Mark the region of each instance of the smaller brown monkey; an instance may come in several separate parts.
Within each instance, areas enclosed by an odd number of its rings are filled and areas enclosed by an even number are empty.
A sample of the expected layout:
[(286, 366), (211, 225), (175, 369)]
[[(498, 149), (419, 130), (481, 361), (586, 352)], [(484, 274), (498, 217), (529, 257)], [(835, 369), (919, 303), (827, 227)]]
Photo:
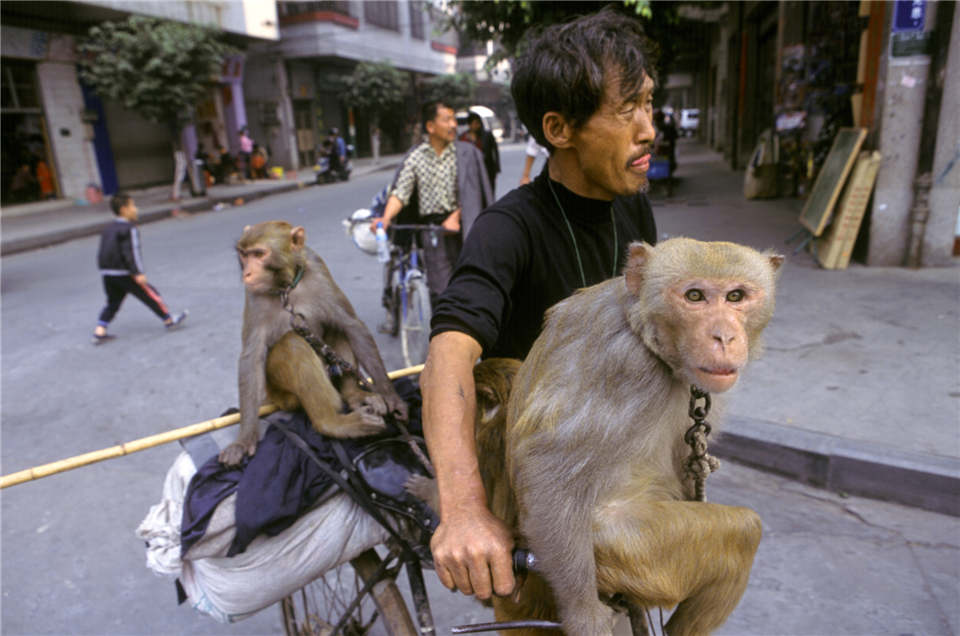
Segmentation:
[[(383, 416), (390, 412), (402, 420), (407, 418), (407, 406), (390, 382), (372, 335), (356, 314), (351, 304), (333, 280), (323, 260), (305, 244), (305, 230), (282, 221), (270, 221), (245, 227), (236, 247), (245, 287), (245, 302), (242, 333), (242, 350), (238, 365), (241, 420), (237, 439), (220, 453), (219, 460), (226, 465), (239, 465), (245, 455), (254, 455), (258, 440), (258, 411), (266, 400), (286, 410), (304, 408), (317, 432), (336, 437), (355, 437), (376, 433), (385, 427)], [(282, 307), (281, 294), (285, 289), (294, 312), (302, 315), (308, 329), (354, 367), (355, 371), (341, 374), (339, 392), (332, 382), (326, 365), (307, 342), (292, 330), (290, 313)], [(372, 378), (374, 393), (363, 390), (359, 383), (360, 369)], [(350, 412), (341, 412), (344, 401)]]
[(529, 577), (517, 600), (494, 598), (497, 619), (560, 618), (569, 636), (597, 636), (611, 634), (611, 611), (600, 599), (619, 595), (639, 608), (677, 607), (666, 627), (669, 635), (705, 634), (719, 627), (736, 607), (747, 583), (762, 530), (758, 516), (746, 508), (694, 501), (693, 482), (683, 469), (690, 452), (683, 435), (692, 422), (688, 414), (691, 384), (716, 394), (731, 389), (749, 358), (759, 353), (761, 333), (773, 314), (775, 283), (783, 257), (730, 243), (672, 239), (655, 246), (632, 243), (624, 275), (582, 290), (548, 310), (543, 330), (512, 382), (503, 440), (478, 421), (478, 455), (492, 512), (518, 531), (518, 543), (530, 547), (539, 560), (538, 574)]

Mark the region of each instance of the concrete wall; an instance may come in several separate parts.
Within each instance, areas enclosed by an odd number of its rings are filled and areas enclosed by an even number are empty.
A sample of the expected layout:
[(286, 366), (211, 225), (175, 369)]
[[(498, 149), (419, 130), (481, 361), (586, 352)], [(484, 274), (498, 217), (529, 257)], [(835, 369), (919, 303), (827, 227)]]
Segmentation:
[(955, 235), (960, 233), (957, 229), (960, 225), (960, 115), (960, 60), (960, 11), (955, 8), (951, 30), (949, 54), (946, 66), (940, 110), (932, 176), (934, 180), (930, 195), (930, 213), (923, 239), (921, 265), (926, 266), (952, 265), (953, 261), (952, 252)]
[(48, 61), (37, 64), (37, 70), (41, 99), (48, 127), (48, 135), (62, 193), (64, 197), (83, 198), (89, 182), (101, 188), (100, 175), (92, 143), (93, 135), (92, 128), (83, 122), (81, 116), (84, 110), (83, 97), (79, 86), (74, 62)]
[[(367, 24), (364, 18), (362, 3), (355, 1), (350, 4), (351, 15), (358, 20), (358, 28), (354, 29), (329, 22), (307, 22), (287, 25), (282, 28), (279, 50), (286, 58), (332, 57), (358, 61), (373, 61), (388, 60), (397, 68), (431, 74), (453, 73), (456, 68), (456, 55), (435, 50), (431, 46), (433, 26), (426, 20), (423, 41), (410, 36), (408, 4), (405, 0), (398, 0), (399, 32)], [(449, 36), (438, 39), (446, 44)]]
[(253, 138), (258, 142), (268, 146), (271, 152), (270, 164), (281, 165), (288, 168), (297, 168), (297, 152), (294, 134), (294, 125), (289, 86), (286, 69), (282, 56), (273, 52), (267, 45), (251, 48), (248, 54), (245, 70), (244, 85), (247, 113), (247, 122)]
[[(886, 55), (887, 59), (886, 73), (882, 79), (883, 89), (878, 149), (884, 156), (878, 173), (873, 199), (867, 264), (873, 266), (904, 266), (911, 229), (910, 215), (914, 199), (914, 181), (917, 175), (920, 138), (931, 58), (927, 55), (896, 57), (891, 55), (892, 39), (888, 26)], [(929, 14), (927, 28), (931, 27)]]
[(84, 0), (82, 4), (94, 5), (128, 13), (147, 15), (180, 22), (210, 25), (222, 30), (252, 37), (274, 40), (278, 39), (276, 0), (179, 0), (138, 0), (134, 3), (129, 0)]

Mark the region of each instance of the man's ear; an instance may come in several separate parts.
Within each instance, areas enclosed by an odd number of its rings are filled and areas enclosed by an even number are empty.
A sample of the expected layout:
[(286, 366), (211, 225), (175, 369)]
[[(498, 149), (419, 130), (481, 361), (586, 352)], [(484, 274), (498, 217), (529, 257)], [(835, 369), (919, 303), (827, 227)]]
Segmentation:
[(544, 114), (542, 121), (542, 126), (545, 138), (554, 148), (566, 148), (570, 146), (573, 128), (561, 114), (555, 111), (551, 111)]

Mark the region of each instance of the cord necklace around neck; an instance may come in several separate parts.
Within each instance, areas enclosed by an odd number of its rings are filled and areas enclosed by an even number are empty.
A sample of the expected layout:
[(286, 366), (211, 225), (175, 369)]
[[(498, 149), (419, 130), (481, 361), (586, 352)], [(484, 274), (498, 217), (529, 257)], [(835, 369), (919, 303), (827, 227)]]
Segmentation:
[[(578, 246), (571, 224), (568, 219), (564, 209), (552, 185), (552, 180), (549, 175), (546, 175), (549, 188), (565, 222), (573, 244), (583, 288), (587, 286), (586, 279)], [(613, 229), (614, 246), (613, 253), (613, 260), (611, 278), (616, 276), (616, 270), (619, 250), (617, 229), (615, 221), (612, 201), (610, 207), (610, 218)]]

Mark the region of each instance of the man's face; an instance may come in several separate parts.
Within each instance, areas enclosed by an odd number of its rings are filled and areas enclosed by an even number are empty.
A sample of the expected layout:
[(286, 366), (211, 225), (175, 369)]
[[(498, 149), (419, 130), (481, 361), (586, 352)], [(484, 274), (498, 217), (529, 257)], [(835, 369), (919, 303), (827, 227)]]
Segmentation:
[(437, 111), (436, 117), (432, 120), (428, 122), (426, 128), (431, 140), (437, 140), (438, 142), (449, 143), (453, 142), (456, 138), (457, 123), (453, 109), (441, 106)]
[(650, 164), (652, 145), (656, 134), (652, 122), (652, 98), (654, 86), (653, 80), (647, 76), (638, 94), (624, 96), (620, 94), (619, 80), (608, 73), (603, 100), (600, 107), (586, 122), (582, 127), (572, 133), (571, 142), (577, 152), (579, 164), (583, 175), (582, 194), (591, 198), (610, 199), (616, 196), (630, 195), (647, 188), (648, 183), (646, 175)]

